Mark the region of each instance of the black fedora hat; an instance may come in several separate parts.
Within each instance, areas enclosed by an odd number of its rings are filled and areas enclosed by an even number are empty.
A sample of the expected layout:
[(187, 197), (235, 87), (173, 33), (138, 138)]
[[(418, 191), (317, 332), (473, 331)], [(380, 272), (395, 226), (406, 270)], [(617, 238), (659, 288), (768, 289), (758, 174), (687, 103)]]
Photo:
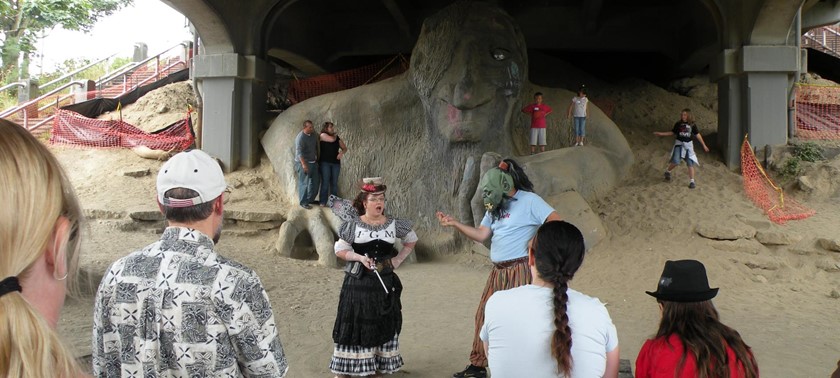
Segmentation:
[(659, 280), (657, 290), (654, 292), (646, 291), (647, 294), (664, 301), (679, 302), (697, 302), (709, 300), (715, 297), (719, 288), (710, 288), (704, 265), (700, 262), (695, 260), (679, 260), (677, 261), (666, 261), (662, 274)]

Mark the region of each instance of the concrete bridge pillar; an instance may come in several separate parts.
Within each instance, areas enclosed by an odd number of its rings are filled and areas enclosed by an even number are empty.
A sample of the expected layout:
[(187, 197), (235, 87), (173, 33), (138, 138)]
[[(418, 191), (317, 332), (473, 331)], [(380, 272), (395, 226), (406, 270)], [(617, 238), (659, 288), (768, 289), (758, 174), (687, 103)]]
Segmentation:
[(260, 148), (258, 137), (263, 127), (265, 115), (263, 111), (266, 94), (265, 78), (269, 76), (269, 65), (264, 61), (254, 56), (244, 56), (233, 53), (198, 55), (194, 58), (194, 78), (198, 82), (203, 102), (202, 125), (202, 149), (223, 162), (225, 172), (231, 172), (241, 165), (252, 167), (259, 164)]
[(750, 133), (750, 144), (760, 149), (767, 145), (787, 144), (788, 128), (788, 95), (790, 91), (790, 77), (798, 73), (798, 60), (799, 52), (796, 46), (784, 46), (748, 45), (740, 48), (724, 50), (712, 64), (712, 79), (718, 83), (719, 109), (718, 140), (720, 146), (724, 146), (724, 162), (731, 168), (737, 167), (740, 163), (739, 151), (744, 134)]

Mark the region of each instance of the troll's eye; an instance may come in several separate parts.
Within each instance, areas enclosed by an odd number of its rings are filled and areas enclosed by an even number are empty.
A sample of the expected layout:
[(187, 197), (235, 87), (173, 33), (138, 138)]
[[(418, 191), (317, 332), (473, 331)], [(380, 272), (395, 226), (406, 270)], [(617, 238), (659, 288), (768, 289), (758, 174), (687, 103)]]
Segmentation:
[(506, 49), (500, 48), (496, 48), (491, 51), (491, 53), (492, 57), (496, 60), (498, 61), (502, 61), (508, 58), (509, 54), (509, 53)]

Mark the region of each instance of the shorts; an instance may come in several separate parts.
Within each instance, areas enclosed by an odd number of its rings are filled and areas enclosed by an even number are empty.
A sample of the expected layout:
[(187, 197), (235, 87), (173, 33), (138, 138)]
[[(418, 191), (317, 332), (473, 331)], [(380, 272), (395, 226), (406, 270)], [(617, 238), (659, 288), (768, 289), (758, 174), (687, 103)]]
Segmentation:
[(678, 165), (680, 164), (681, 160), (685, 160), (688, 167), (692, 167), (696, 165), (695, 162), (687, 157), (683, 159), (681, 155), (682, 155), (683, 149), (681, 146), (674, 146), (672, 153), (671, 159), (671, 163)]
[(546, 145), (546, 128), (530, 128), (530, 145), (539, 145), (543, 146)]

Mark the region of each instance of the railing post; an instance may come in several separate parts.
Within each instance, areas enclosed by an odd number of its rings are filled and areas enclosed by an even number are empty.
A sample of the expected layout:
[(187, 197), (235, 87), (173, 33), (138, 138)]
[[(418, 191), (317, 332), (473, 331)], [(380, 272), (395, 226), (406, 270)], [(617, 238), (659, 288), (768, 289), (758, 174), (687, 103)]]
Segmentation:
[(134, 52), (132, 58), (133, 62), (140, 62), (146, 60), (148, 57), (148, 48), (146, 44), (142, 42), (136, 42), (134, 45)]
[(18, 93), (18, 103), (24, 103), (29, 101), (35, 98), (39, 97), (39, 85), (37, 79), (30, 79), (22, 81), (23, 85), (19, 88)]

